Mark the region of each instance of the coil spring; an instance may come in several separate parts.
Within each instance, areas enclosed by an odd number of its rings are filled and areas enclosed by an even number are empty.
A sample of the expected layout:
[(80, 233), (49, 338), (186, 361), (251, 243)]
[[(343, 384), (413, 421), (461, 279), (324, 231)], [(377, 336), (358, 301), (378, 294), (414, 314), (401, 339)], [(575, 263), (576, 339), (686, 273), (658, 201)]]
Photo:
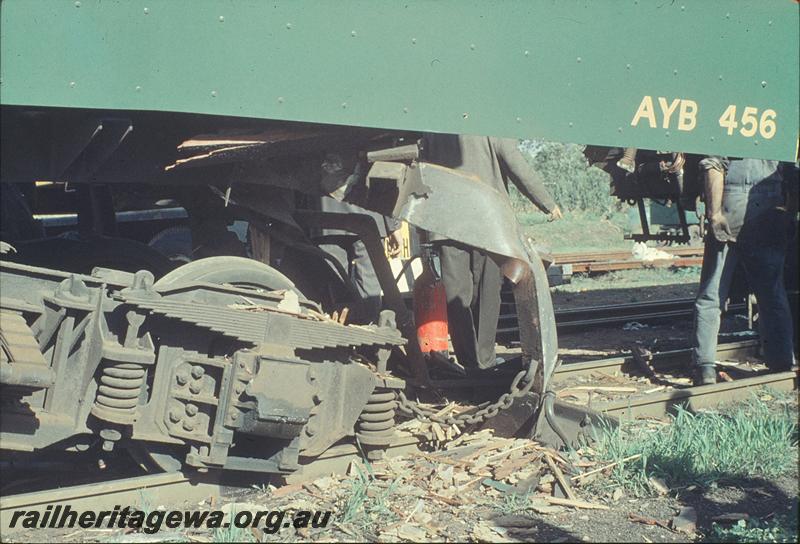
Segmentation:
[(396, 409), (397, 405), (395, 391), (382, 388), (376, 388), (369, 399), (357, 422), (357, 436), (360, 442), (369, 446), (388, 446), (391, 442), (394, 430)]
[(135, 412), (139, 397), (145, 383), (145, 368), (141, 365), (130, 363), (117, 363), (104, 367), (102, 373), (95, 403), (92, 412), (97, 417), (117, 423), (130, 424), (135, 421)]

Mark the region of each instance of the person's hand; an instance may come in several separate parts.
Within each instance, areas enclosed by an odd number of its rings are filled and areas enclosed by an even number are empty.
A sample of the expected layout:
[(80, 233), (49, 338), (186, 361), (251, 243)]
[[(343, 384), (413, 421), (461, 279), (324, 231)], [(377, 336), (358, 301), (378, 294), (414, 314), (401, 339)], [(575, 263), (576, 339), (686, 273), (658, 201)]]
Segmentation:
[(721, 212), (717, 212), (709, 217), (709, 224), (712, 232), (716, 240), (720, 242), (729, 242), (733, 237), (732, 232), (726, 218)]
[(553, 221), (561, 219), (563, 219), (563, 215), (559, 207), (557, 205), (551, 212), (549, 216), (549, 221)]
[(400, 255), (403, 241), (401, 232), (398, 230), (389, 234), (388, 239), (388, 255), (393, 258)]

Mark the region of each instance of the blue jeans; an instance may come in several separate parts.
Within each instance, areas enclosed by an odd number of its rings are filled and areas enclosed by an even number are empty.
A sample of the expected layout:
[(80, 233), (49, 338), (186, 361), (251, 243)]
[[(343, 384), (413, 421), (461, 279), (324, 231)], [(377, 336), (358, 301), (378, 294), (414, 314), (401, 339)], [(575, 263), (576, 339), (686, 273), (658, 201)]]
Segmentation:
[[(788, 370), (793, 363), (792, 331), (792, 317), (783, 279), (783, 270), (787, 245), (776, 238), (765, 240), (763, 236), (748, 237), (740, 235), (737, 242), (727, 243), (718, 242), (709, 231), (705, 245), (704, 258), (699, 289), (695, 304), (693, 361), (695, 365), (711, 365), (715, 364), (721, 309), (727, 299), (737, 262), (742, 264), (750, 288), (756, 295), (759, 307), (759, 328), (767, 366), (776, 371)], [(766, 229), (756, 229), (763, 234)]]

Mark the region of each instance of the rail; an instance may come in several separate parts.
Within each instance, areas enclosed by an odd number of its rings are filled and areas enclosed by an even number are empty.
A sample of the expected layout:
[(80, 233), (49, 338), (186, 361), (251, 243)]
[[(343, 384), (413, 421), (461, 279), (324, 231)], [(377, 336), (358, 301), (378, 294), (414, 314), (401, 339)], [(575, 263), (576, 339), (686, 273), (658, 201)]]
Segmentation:
[(49, 506), (68, 505), (73, 511), (100, 510), (112, 510), (115, 505), (137, 507), (142, 509), (151, 508), (161, 504), (180, 503), (188, 502), (195, 505), (200, 500), (219, 493), (220, 485), (211, 481), (197, 481), (180, 472), (173, 472), (128, 478), (6, 496), (0, 499), (0, 528), (4, 533), (10, 529), (10, 522), (14, 512), (22, 510), (43, 513)]
[[(596, 326), (605, 326), (636, 321), (640, 322), (685, 317), (690, 317), (694, 310), (695, 298), (681, 298), (676, 299), (608, 305), (556, 310), (555, 315), (558, 331), (564, 331), (577, 328)], [(500, 338), (505, 339), (519, 332), (516, 323), (517, 317), (515, 313), (502, 313), (500, 317), (497, 333)], [(746, 303), (735, 303), (728, 306), (728, 312), (737, 312), (746, 309)]]
[(659, 267), (686, 267), (702, 265), (703, 247), (684, 247), (680, 248), (659, 248), (664, 252), (670, 255), (670, 258), (647, 260), (634, 259), (629, 251), (614, 251), (579, 253), (562, 253), (553, 255), (555, 265), (562, 265), (562, 269), (568, 267), (570, 274), (583, 273), (598, 273), (625, 270)]

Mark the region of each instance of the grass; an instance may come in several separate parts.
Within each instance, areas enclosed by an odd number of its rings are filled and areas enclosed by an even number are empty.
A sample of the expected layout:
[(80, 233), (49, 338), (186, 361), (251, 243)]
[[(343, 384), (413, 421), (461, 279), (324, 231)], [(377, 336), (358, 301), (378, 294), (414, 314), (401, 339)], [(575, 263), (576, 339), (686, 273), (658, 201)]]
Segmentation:
[(228, 517), (228, 526), (214, 529), (212, 537), (212, 541), (216, 543), (256, 542), (256, 537), (250, 527), (238, 527), (234, 525), (233, 521), (237, 513), (235, 506), (231, 511)]
[(145, 515), (146, 518), (154, 509), (153, 503), (150, 499), (150, 495), (143, 489), (138, 490), (139, 500), (139, 508)]
[(380, 518), (395, 517), (394, 513), (388, 508), (388, 499), (395, 491), (399, 483), (399, 479), (392, 481), (385, 489), (375, 485), (375, 479), (369, 462), (364, 459), (366, 472), (361, 470), (358, 465), (354, 465), (356, 472), (356, 477), (351, 480), (349, 492), (342, 509), (342, 523), (353, 525), (361, 529), (366, 528)]
[(706, 537), (705, 542), (731, 542), (735, 543), (764, 542), (798, 542), (798, 527), (797, 510), (793, 509), (793, 515), (778, 517), (765, 521), (754, 518), (747, 520), (741, 520), (731, 526), (724, 526), (714, 523), (710, 534)]
[(235, 527), (232, 522), (229, 527), (218, 528), (214, 530), (212, 541), (216, 543), (254, 542), (257, 541), (251, 529), (247, 528)]
[(629, 220), (625, 212), (615, 212), (608, 217), (591, 211), (566, 211), (563, 220), (548, 222), (546, 215), (537, 210), (517, 211), (517, 217), (525, 234), (533, 239), (535, 244), (546, 246), (551, 252), (570, 252), (631, 249), (633, 242), (623, 238), (629, 230)]
[(496, 509), (503, 515), (511, 515), (526, 511), (528, 509), (530, 498), (530, 492), (522, 494), (512, 493), (507, 493), (503, 496), (503, 500), (497, 505)]
[(752, 400), (735, 405), (723, 413), (707, 412), (695, 413), (679, 408), (670, 425), (655, 429), (646, 428), (640, 425), (628, 423), (616, 428), (607, 427), (597, 430), (595, 443), (592, 447), (602, 461), (614, 462), (639, 453), (641, 457), (614, 467), (610, 477), (593, 486), (607, 489), (620, 486), (637, 495), (644, 495), (650, 492), (649, 478), (654, 477), (661, 478), (673, 489), (691, 485), (706, 486), (713, 482), (742, 478), (764, 477), (773, 478), (790, 470), (797, 463), (798, 427), (796, 411), (785, 403), (767, 404), (754, 396)]

